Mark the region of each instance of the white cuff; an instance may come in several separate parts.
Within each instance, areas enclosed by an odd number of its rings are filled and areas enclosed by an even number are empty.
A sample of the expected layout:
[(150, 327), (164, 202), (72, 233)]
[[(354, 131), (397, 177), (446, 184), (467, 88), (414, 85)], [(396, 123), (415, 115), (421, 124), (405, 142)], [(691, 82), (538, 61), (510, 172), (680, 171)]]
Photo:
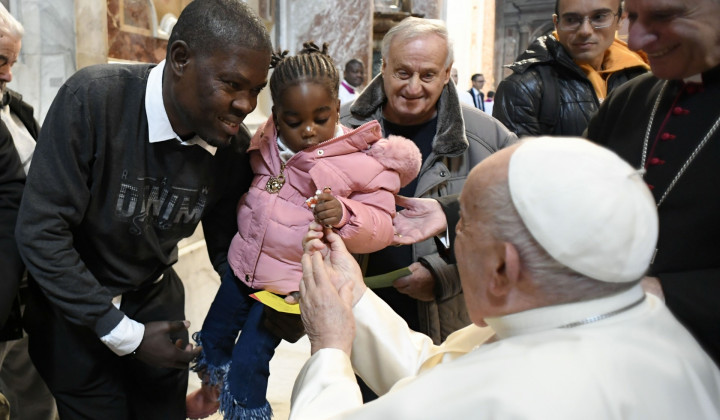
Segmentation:
[(131, 353), (138, 348), (142, 340), (144, 333), (144, 325), (133, 320), (125, 316), (111, 332), (100, 338), (102, 342), (116, 354), (120, 357)]

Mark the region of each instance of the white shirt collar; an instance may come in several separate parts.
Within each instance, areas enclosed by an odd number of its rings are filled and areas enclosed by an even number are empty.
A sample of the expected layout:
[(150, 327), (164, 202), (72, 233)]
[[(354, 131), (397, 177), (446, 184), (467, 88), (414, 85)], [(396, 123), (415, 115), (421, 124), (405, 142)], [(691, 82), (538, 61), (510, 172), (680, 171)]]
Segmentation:
[(146, 114), (148, 122), (149, 139), (150, 143), (155, 143), (174, 139), (187, 146), (198, 145), (213, 155), (216, 153), (217, 148), (208, 144), (208, 143), (196, 135), (191, 139), (184, 141), (173, 130), (164, 106), (162, 94), (162, 81), (165, 59), (150, 71), (147, 84), (145, 100)]
[(543, 307), (521, 312), (499, 317), (488, 318), (484, 319), (496, 332), (497, 336), (501, 339), (519, 335), (535, 333), (557, 328), (592, 317), (606, 314), (628, 306), (642, 298), (645, 294), (639, 284), (630, 289), (620, 293), (603, 298), (586, 301)]

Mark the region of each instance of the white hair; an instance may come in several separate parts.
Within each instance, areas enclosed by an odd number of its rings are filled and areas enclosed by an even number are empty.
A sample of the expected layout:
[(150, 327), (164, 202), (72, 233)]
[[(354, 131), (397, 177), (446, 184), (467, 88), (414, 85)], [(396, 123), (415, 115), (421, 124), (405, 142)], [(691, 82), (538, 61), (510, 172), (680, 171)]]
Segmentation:
[(444, 22), (437, 19), (426, 19), (414, 17), (408, 17), (403, 20), (397, 25), (393, 27), (387, 32), (382, 41), (381, 54), (384, 61), (387, 61), (388, 56), (391, 43), (395, 40), (411, 40), (420, 37), (432, 34), (439, 36), (446, 42), (447, 52), (445, 63), (446, 68), (450, 66), (454, 60), (453, 45)]
[(21, 40), (24, 34), (24, 28), (22, 24), (14, 18), (4, 6), (0, 2), (0, 37), (7, 36), (17, 40)]

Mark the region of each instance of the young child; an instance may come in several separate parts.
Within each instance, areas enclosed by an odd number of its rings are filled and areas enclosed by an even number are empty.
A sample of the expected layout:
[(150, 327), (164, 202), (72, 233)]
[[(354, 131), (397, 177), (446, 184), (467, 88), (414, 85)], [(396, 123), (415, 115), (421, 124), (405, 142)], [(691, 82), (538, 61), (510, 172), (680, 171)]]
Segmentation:
[[(298, 290), (301, 277), (302, 238), (313, 220), (332, 228), (342, 237), (351, 252), (368, 254), (391, 244), (394, 233), (392, 219), (395, 213), (394, 195), (418, 174), (422, 157), (414, 143), (401, 137), (381, 138), (381, 127), (375, 120), (354, 130), (339, 125), (338, 72), (327, 52), (327, 43), (321, 51), (314, 43), (305, 43), (302, 51), (296, 56), (286, 57), (287, 52), (273, 55), (270, 89), (273, 101), (272, 116), (255, 134), (249, 147), (250, 159), (255, 178), (247, 194), (241, 199), (238, 209), (238, 229), (228, 253), (230, 270), (223, 276), (220, 287), (196, 340), (203, 350), (193, 369), (203, 376), (203, 388), (187, 397), (188, 416), (208, 416), (218, 409), (217, 395), (219, 387), (219, 407), (226, 419), (270, 419), (272, 412), (266, 397), (270, 361), (280, 340), (263, 326), (263, 304), (248, 296), (261, 289), (283, 296)], [(315, 203), (311, 209), (308, 200)]]

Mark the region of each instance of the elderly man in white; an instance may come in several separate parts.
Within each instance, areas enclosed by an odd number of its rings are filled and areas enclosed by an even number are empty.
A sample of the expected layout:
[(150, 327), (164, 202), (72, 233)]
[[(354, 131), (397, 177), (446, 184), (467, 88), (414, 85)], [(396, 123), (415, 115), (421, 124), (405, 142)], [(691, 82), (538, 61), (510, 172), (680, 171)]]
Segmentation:
[[(462, 192), (455, 251), (466, 302), (473, 324), (451, 335), (442, 345), (436, 347), (428, 337), (414, 332), (362, 283), (360, 271), (336, 234), (311, 229), (307, 236), (300, 304), (313, 354), (297, 378), (292, 396), (291, 419), (461, 419), (468, 418), (577, 419), (720, 419), (720, 372), (687, 331), (673, 317), (658, 297), (644, 293), (639, 283), (650, 262), (657, 237), (657, 212), (652, 196), (637, 172), (609, 150), (577, 138), (541, 138), (528, 140), (498, 152), (473, 169)], [(352, 369), (382, 397), (363, 406)]]

